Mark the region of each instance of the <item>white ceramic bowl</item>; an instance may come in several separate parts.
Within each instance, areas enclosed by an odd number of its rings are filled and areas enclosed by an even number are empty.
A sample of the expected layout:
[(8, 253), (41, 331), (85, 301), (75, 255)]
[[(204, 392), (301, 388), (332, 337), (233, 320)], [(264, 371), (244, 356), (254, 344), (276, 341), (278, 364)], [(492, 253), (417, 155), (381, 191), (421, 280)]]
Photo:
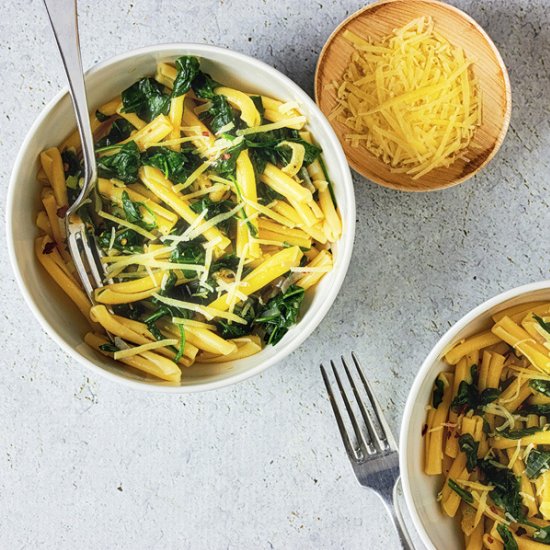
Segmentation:
[(40, 200), (36, 178), (39, 154), (43, 149), (60, 143), (76, 127), (70, 99), (65, 89), (51, 101), (32, 126), (17, 157), (10, 182), (7, 205), (7, 234), (10, 257), (18, 283), (29, 306), (46, 331), (69, 355), (95, 372), (134, 388), (176, 393), (214, 389), (243, 380), (258, 373), (282, 359), (301, 344), (315, 329), (330, 308), (343, 282), (351, 256), (355, 227), (355, 200), (350, 172), (342, 149), (328, 121), (307, 94), (287, 77), (265, 63), (239, 53), (211, 46), (194, 44), (169, 44), (141, 48), (113, 58), (94, 67), (86, 75), (89, 105), (93, 110), (143, 76), (154, 74), (158, 62), (173, 60), (182, 55), (194, 55), (200, 57), (202, 68), (217, 80), (228, 85), (290, 101), (297, 101), (308, 119), (308, 125), (322, 149), (343, 221), (343, 235), (335, 247), (335, 267), (313, 291), (307, 293), (302, 318), (276, 346), (269, 346), (257, 354), (245, 359), (220, 365), (196, 366), (185, 371), (181, 384), (177, 386), (143, 377), (136, 371), (123, 369), (113, 361), (101, 356), (83, 344), (82, 338), (87, 329), (86, 323), (74, 306), (43, 270), (34, 257), (33, 243), (37, 233), (34, 223)]
[(406, 403), (400, 436), (400, 467), (405, 499), (414, 524), (423, 542), (431, 550), (463, 550), (463, 538), (456, 519), (447, 518), (441, 511), (439, 503), (436, 502), (436, 496), (441, 487), (442, 482), (440, 476), (426, 476), (423, 471), (423, 439), (421, 435), (426, 413), (425, 408), (429, 402), (434, 381), (438, 373), (448, 368), (442, 360), (443, 353), (454, 343), (491, 326), (491, 316), (497, 312), (515, 305), (528, 302), (550, 300), (550, 280), (522, 286), (503, 293), (489, 300), (472, 310), (447, 331), (427, 357), (415, 379)]

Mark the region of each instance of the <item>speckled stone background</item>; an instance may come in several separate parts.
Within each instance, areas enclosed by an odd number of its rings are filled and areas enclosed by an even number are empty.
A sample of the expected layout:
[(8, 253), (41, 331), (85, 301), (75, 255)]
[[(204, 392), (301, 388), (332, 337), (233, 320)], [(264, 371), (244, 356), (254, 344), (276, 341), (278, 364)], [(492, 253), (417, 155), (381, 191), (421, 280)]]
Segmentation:
[[(361, 356), (395, 432), (399, 427), (408, 389), (424, 357), (448, 326), (480, 302), (506, 289), (549, 277), (550, 73), (550, 3), (546, 0), (459, 0), (452, 2), (474, 16), (494, 39), (509, 69), (513, 90), (512, 124), (501, 152), (481, 175), (457, 188), (430, 194), (403, 194), (386, 190), (356, 176), (357, 232), (354, 256), (344, 287), (333, 308), (312, 337), (285, 361), (254, 379), (218, 392), (178, 397), (138, 393), (93, 377), (59, 350), (33, 319), (16, 286), (2, 240), (0, 250), (0, 548), (105, 549), (242, 549), (397, 548), (397, 541), (377, 498), (356, 483), (340, 442), (318, 370), (319, 362), (354, 348)], [(85, 67), (135, 47), (161, 42), (192, 41), (221, 45), (258, 57), (290, 76), (310, 93), (317, 54), (334, 26), (364, 3), (359, 0), (238, 0), (189, 2), (173, 0), (80, 1), (81, 40)], [(21, 1), (0, 4), (0, 193), (3, 206), (13, 159), (31, 122), (65, 82), (41, 1)]]

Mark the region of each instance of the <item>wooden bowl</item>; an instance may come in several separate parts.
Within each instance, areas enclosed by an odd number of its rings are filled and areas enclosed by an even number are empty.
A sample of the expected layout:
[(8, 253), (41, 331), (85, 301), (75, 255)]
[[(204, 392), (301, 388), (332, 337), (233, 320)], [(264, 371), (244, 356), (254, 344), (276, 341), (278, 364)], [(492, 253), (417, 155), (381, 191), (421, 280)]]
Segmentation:
[(327, 117), (337, 105), (333, 90), (326, 87), (334, 80), (340, 81), (355, 48), (343, 36), (344, 30), (350, 30), (360, 36), (380, 40), (419, 16), (432, 16), (437, 31), (448, 39), (451, 44), (462, 47), (466, 55), (473, 63), (473, 69), (481, 93), (482, 109), (482, 122), (475, 132), (471, 143), (464, 152), (469, 161), (458, 159), (448, 167), (441, 167), (416, 180), (407, 174), (391, 172), (389, 166), (377, 158), (364, 147), (354, 147), (342, 137), (349, 131), (346, 126), (335, 120), (330, 121), (341, 142), (348, 160), (352, 168), (368, 179), (387, 187), (405, 191), (428, 191), (442, 189), (461, 183), (474, 175), (492, 159), (502, 144), (510, 122), (511, 104), (511, 93), (508, 73), (499, 52), (490, 38), (474, 20), (457, 8), (435, 0), (384, 0), (369, 5), (352, 15), (338, 26), (326, 43), (318, 60), (315, 77), (315, 99), (323, 112)]

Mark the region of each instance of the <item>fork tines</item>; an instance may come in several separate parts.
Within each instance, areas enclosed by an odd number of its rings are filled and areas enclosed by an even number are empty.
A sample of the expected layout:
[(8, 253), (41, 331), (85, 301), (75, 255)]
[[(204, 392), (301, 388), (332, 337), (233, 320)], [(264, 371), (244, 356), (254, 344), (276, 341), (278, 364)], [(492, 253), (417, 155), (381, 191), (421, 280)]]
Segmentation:
[[(374, 395), (367, 379), (354, 352), (350, 355), (355, 368), (350, 370), (345, 358), (341, 356), (341, 362), (347, 378), (343, 380), (334, 361), (330, 361), (331, 368), (336, 385), (332, 384), (326, 368), (321, 364), (320, 368), (343, 442), (350, 459), (360, 463), (372, 455), (397, 450), (396, 445), (388, 425), (384, 417), (380, 406)], [(342, 415), (342, 402), (347, 415)], [(365, 407), (365, 401), (369, 403), (369, 407)]]

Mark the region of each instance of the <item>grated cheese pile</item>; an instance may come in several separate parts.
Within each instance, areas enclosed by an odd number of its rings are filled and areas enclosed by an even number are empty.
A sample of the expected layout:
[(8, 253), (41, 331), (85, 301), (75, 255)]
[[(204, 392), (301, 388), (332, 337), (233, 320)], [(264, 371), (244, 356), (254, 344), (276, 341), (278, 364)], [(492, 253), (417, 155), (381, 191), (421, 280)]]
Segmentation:
[(391, 167), (393, 172), (405, 172), (417, 180), (436, 168), (450, 165), (458, 158), (469, 160), (463, 156), (481, 120), (481, 104), (478, 90), (471, 68), (471, 64), (460, 47), (454, 46), (434, 30), (433, 19), (422, 16), (378, 42), (362, 38), (347, 30), (343, 35), (356, 48), (340, 82), (333, 82), (338, 104), (329, 117), (345, 124), (349, 129), (344, 138), (354, 147), (363, 146)]

